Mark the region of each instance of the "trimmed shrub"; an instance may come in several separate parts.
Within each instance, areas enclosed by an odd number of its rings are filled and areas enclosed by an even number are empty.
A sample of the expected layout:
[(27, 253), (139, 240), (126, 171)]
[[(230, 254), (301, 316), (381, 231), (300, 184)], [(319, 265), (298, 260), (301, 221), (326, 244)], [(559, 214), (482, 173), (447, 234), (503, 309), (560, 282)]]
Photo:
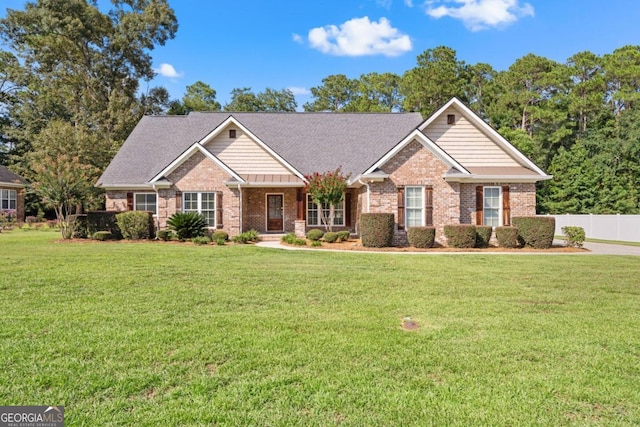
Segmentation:
[(319, 241), (311, 241), (311, 246), (313, 247), (317, 247), (322, 246), (322, 243)]
[(529, 246), (538, 249), (547, 249), (552, 246), (555, 230), (555, 217), (545, 217), (531, 216), (529, 217), (512, 217), (512, 225), (518, 228), (518, 239), (522, 245)]
[(199, 245), (206, 245), (210, 243), (212, 241), (211, 240), (208, 236), (204, 235), (205, 236), (198, 236), (193, 238), (192, 241), (194, 244)]
[(489, 244), (493, 230), (491, 226), (476, 226), (476, 248), (488, 248)]
[(362, 245), (365, 247), (389, 247), (393, 245), (394, 225), (394, 215), (389, 213), (362, 213), (360, 221), (360, 228)]
[(475, 247), (476, 241), (476, 226), (469, 224), (453, 224), (444, 226), (444, 233), (447, 239), (448, 246), (456, 248), (471, 248)]
[[(72, 238), (80, 238), (85, 239), (88, 237), (87, 216), (86, 214), (78, 214), (74, 215), (69, 215), (68, 220), (72, 233)], [(30, 218), (36, 218), (35, 216)], [(29, 223), (29, 221), (26, 222)]]
[(281, 237), (281, 241), (288, 244), (293, 244), (296, 238), (295, 234), (293, 233), (287, 233), (287, 234)]
[(89, 211), (87, 214), (87, 229), (88, 235), (92, 236), (99, 231), (109, 231), (113, 239), (122, 239), (122, 234), (117, 224), (116, 215), (120, 213), (119, 211)]
[(103, 241), (109, 240), (113, 237), (111, 232), (107, 231), (98, 231), (94, 233), (93, 233), (92, 237), (94, 240)]
[(308, 231), (306, 235), (307, 239), (311, 240), (312, 241), (316, 241), (320, 240), (323, 236), (325, 232), (319, 229), (312, 229)]
[(323, 237), (324, 239), (327, 243), (334, 243), (338, 241), (339, 236), (337, 232), (326, 232)]
[(222, 238), (217, 238), (219, 239), (215, 239), (217, 240), (215, 241), (218, 246), (222, 246), (226, 244), (226, 239)]
[(196, 237), (204, 236), (207, 225), (205, 218), (200, 214), (196, 212), (176, 212), (167, 221), (168, 227), (175, 232), (179, 240), (183, 241), (184, 240)]
[(337, 232), (339, 241), (348, 241), (350, 238), (351, 234), (349, 230), (345, 230)]
[(124, 238), (133, 240), (146, 239), (153, 235), (153, 217), (151, 212), (143, 211), (126, 211), (128, 212), (123, 212), (116, 215), (116, 221)]
[(159, 240), (168, 241), (173, 237), (173, 232), (170, 230), (159, 230), (156, 232), (156, 236)]
[(435, 227), (409, 227), (407, 230), (407, 235), (408, 241), (410, 246), (417, 248), (432, 248), (435, 241)]
[(585, 232), (583, 228), (578, 226), (566, 226), (561, 229), (563, 233), (566, 246), (571, 247), (575, 247), (582, 248), (586, 237)]
[(518, 238), (518, 228), (510, 226), (501, 226), (496, 228), (495, 233), (498, 246), (505, 248), (516, 248), (521, 247)]
[(258, 231), (252, 229), (252, 230), (247, 231), (233, 237), (233, 242), (245, 244), (251, 242), (256, 242), (260, 240)]
[(217, 230), (210, 235), (212, 241), (216, 241), (216, 242), (221, 239), (225, 241), (229, 241), (229, 236), (226, 232), (221, 230)]

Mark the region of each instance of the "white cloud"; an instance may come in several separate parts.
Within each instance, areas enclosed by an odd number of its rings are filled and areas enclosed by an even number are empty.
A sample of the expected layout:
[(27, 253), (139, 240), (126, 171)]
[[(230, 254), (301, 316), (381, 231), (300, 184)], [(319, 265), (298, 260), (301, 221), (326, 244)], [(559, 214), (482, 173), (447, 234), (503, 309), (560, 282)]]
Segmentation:
[(355, 18), (345, 22), (339, 26), (331, 25), (311, 29), (308, 34), (310, 45), (321, 52), (338, 56), (355, 56), (374, 55), (397, 56), (412, 50), (412, 43), (409, 36), (401, 33), (398, 29), (392, 27), (388, 19), (380, 18), (379, 22), (371, 21), (366, 16), (362, 18)]
[(290, 91), (296, 96), (307, 95), (311, 94), (310, 90), (306, 89), (308, 88), (292, 86), (287, 88)]
[(408, 7), (413, 7), (413, 0), (404, 0), (404, 4)]
[(380, 7), (387, 9), (390, 9), (392, 5), (393, 1), (394, 0), (376, 0), (376, 4)]
[(296, 33), (293, 33), (292, 36), (293, 41), (297, 43), (302, 44), (303, 42), (303, 37), (300, 35)]
[(153, 70), (157, 73), (162, 76), (172, 78), (178, 78), (183, 76), (183, 72), (177, 72), (174, 67), (173, 65), (167, 63), (164, 63), (160, 64), (159, 68)]
[[(462, 21), (466, 27), (473, 31), (478, 31), (493, 27), (504, 26), (512, 23), (523, 17), (530, 16), (534, 16), (534, 8), (527, 2), (521, 4), (521, 0), (434, 0), (426, 2), (426, 10), (428, 15), (435, 18), (440, 18), (448, 16)], [(444, 2), (449, 3), (455, 3), (459, 6), (453, 6), (437, 5)]]

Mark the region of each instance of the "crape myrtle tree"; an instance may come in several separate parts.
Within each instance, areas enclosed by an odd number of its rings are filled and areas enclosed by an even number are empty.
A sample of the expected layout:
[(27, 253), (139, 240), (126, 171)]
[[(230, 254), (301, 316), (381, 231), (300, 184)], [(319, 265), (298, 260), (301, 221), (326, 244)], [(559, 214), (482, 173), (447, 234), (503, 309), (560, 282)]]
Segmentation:
[(305, 189), (311, 196), (312, 201), (318, 206), (318, 214), (326, 231), (332, 231), (335, 217), (335, 207), (344, 200), (344, 195), (347, 185), (348, 176), (343, 175), (340, 167), (334, 171), (330, 171), (322, 173), (315, 172), (310, 175), (306, 175), (307, 184)]

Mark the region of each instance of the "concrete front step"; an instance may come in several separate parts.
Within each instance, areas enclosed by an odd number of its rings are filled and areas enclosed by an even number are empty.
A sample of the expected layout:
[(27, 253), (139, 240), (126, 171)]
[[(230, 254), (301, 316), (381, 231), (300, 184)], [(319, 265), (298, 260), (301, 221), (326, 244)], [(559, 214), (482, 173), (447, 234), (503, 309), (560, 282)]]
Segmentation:
[(259, 236), (261, 241), (280, 241), (283, 236), (285, 236), (285, 233), (272, 233), (266, 234), (260, 234)]

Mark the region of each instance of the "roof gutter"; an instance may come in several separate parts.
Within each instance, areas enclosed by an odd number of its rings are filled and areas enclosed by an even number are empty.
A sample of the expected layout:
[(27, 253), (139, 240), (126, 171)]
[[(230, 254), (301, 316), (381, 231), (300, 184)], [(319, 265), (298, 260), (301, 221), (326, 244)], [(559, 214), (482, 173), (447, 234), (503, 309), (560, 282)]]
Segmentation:
[(488, 182), (498, 182), (521, 183), (534, 183), (540, 181), (544, 181), (553, 179), (553, 175), (537, 175), (533, 176), (519, 175), (479, 175), (473, 174), (467, 175), (451, 174), (444, 174), (443, 179), (447, 182), (479, 183)]

